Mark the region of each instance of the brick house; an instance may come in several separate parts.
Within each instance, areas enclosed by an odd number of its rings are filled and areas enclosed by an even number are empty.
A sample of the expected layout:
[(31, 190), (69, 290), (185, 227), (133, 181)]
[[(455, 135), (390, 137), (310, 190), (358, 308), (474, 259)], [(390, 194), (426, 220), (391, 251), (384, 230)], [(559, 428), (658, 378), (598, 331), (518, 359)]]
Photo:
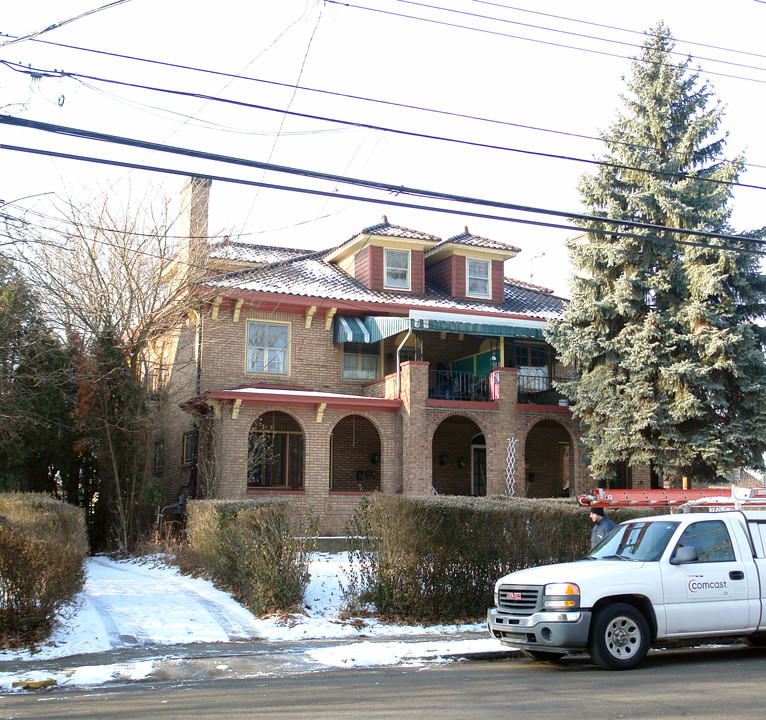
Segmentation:
[(504, 263), (520, 252), (517, 248), (463, 231), (447, 239), (390, 224), (387, 219), (322, 252), (206, 240), (209, 181), (193, 179), (186, 188), (187, 241), (181, 243), (179, 261), (193, 257), (205, 270), (192, 290), (199, 295), (198, 311), (162, 345), (165, 381), (176, 399), (157, 445), (158, 469), (170, 501), (204, 495), (233, 498), (279, 493), (307, 504), (319, 515), (322, 534), (342, 533), (345, 522), (366, 493), (563, 496), (588, 489), (575, 420), (551, 382), (565, 373), (542, 334), (547, 321), (561, 314), (565, 301), (545, 289), (504, 277)]

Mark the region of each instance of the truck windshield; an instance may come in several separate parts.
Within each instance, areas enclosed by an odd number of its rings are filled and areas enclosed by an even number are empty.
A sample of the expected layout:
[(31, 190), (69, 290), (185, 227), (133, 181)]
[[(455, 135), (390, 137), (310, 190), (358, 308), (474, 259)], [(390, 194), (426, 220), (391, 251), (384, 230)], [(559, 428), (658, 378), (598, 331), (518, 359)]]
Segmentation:
[(639, 561), (643, 562), (659, 560), (671, 537), (678, 526), (678, 522), (668, 521), (648, 521), (639, 520), (619, 525), (596, 547), (585, 557), (591, 559), (618, 559)]

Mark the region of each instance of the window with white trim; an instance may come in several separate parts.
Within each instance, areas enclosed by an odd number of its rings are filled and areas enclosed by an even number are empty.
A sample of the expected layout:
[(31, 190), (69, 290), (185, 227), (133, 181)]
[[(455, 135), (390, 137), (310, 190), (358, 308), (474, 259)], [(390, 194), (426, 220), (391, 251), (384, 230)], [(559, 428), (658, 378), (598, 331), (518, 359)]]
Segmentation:
[(343, 343), (343, 371), (342, 378), (347, 379), (373, 380), (379, 378), (380, 354), (379, 343)]
[(410, 252), (405, 250), (398, 250), (386, 248), (384, 252), (385, 272), (384, 286), (387, 288), (398, 289), (410, 289)]
[(467, 295), (473, 297), (490, 298), (490, 261), (467, 258)]
[(251, 373), (263, 373), (279, 375), (288, 375), (289, 323), (274, 323), (250, 320), (247, 324), (247, 349), (246, 372)]

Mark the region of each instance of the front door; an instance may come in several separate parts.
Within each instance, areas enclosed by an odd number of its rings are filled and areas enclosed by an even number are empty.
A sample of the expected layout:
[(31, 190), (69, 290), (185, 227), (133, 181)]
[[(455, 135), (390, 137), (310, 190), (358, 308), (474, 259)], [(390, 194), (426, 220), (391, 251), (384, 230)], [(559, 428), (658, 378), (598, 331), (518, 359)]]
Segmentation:
[(472, 495), (486, 495), (486, 447), (478, 447), (474, 445), (472, 448)]

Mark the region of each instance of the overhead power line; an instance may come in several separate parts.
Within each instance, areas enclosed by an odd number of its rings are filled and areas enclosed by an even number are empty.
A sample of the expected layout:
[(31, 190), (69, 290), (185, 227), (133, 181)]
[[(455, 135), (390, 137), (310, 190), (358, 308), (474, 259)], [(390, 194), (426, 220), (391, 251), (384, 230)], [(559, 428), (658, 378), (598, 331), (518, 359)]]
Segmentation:
[[(69, 136), (229, 164), (266, 170), (386, 192), (458, 203), (595, 223), (603, 223), (617, 228), (623, 227), (733, 242), (766, 244), (766, 241), (740, 236), (672, 227), (536, 207), (440, 192), (295, 168), (138, 140), (0, 115), (0, 124), (31, 128)], [(457, 209), (428, 207), (384, 199), (347, 195), (335, 192), (284, 186), (212, 175), (186, 170), (182, 171), (140, 164), (2, 144), (3, 149), (62, 158), (185, 176), (193, 175), (252, 186), (383, 204), (494, 219), (510, 220), (506, 217), (490, 216)], [(582, 230), (574, 227), (514, 219), (511, 221), (562, 229)]]
[(27, 35), (8, 40), (0, 43), (0, 48), (9, 45), (36, 38), (43, 34), (59, 28), (88, 16), (113, 7), (131, 1), (129, 0), (114, 0), (114, 1), (102, 6), (81, 13), (71, 18), (53, 23), (41, 30), (31, 33)]
[[(633, 57), (591, 48), (580, 47), (544, 40), (506, 33), (491, 29), (471, 27), (432, 18), (427, 18), (376, 8), (335, 0), (325, 0), (325, 2), (346, 7), (398, 18), (412, 20), (456, 29), (467, 30), (497, 37), (501, 37), (554, 47), (584, 52), (604, 57), (617, 58), (623, 60), (636, 60)], [(750, 77), (745, 77), (716, 71), (706, 70), (706, 74), (734, 79), (766, 84), (766, 78), (762, 79)], [(669, 67), (683, 68), (683, 65), (665, 64)], [(765, 68), (752, 67), (751, 69), (763, 72)]]
[(370, 123), (347, 120), (327, 116), (301, 112), (211, 95), (123, 81), (78, 73), (27, 67), (6, 61), (0, 61), (4, 65), (15, 71), (36, 76), (63, 77), (88, 80), (137, 89), (231, 105), (251, 109), (278, 113), (295, 117), (406, 136), (479, 148), (502, 151), (550, 159), (575, 162), (620, 170), (625, 170), (678, 180), (685, 180), (689, 179), (702, 182), (761, 190), (766, 190), (766, 186), (719, 179), (683, 172), (670, 172), (626, 165), (606, 160), (589, 159), (568, 155), (538, 151), (456, 138), (389, 127)]
[[(640, 50), (644, 46), (621, 40), (590, 35), (562, 29), (522, 22), (460, 10), (453, 8), (442, 7), (412, 0), (395, 0), (397, 2), (426, 9), (455, 14), (481, 20), (486, 20), (496, 23), (501, 23), (553, 33), (618, 45)], [(766, 68), (736, 62), (701, 56), (695, 56), (695, 60), (711, 62), (757, 71), (766, 71)], [(686, 53), (671, 50), (670, 55), (686, 57)], [(483, 29), (464, 26), (458, 26), (464, 29), (483, 32)], [(429, 18), (412, 18), (431, 22)]]
[[(649, 32), (630, 29), (561, 15), (507, 5), (489, 0), (472, 0), (472, 2), (522, 13), (530, 14), (594, 27), (642, 36), (646, 38), (650, 36)], [(766, 55), (744, 50), (724, 47), (681, 38), (675, 38), (678, 43), (731, 53), (766, 59)], [(766, 2), (766, 0), (756, 0), (760, 2)]]
[[(605, 142), (604, 138), (575, 132), (520, 123), (416, 105), (311, 87), (220, 71), (183, 64), (174, 63), (73, 45), (42, 40), (34, 40), (33, 42), (114, 58), (209, 75), (215, 77), (234, 79), (288, 89), (371, 103), (383, 106), (428, 113), (440, 116), (492, 124), (502, 127), (509, 127), (601, 143)], [(642, 145), (625, 141), (610, 141), (611, 143), (631, 148), (647, 149)], [(765, 165), (748, 162), (745, 167), (764, 169)], [(25, 67), (16, 63), (5, 63), (10, 67), (15, 64), (14, 70), (20, 71)]]

